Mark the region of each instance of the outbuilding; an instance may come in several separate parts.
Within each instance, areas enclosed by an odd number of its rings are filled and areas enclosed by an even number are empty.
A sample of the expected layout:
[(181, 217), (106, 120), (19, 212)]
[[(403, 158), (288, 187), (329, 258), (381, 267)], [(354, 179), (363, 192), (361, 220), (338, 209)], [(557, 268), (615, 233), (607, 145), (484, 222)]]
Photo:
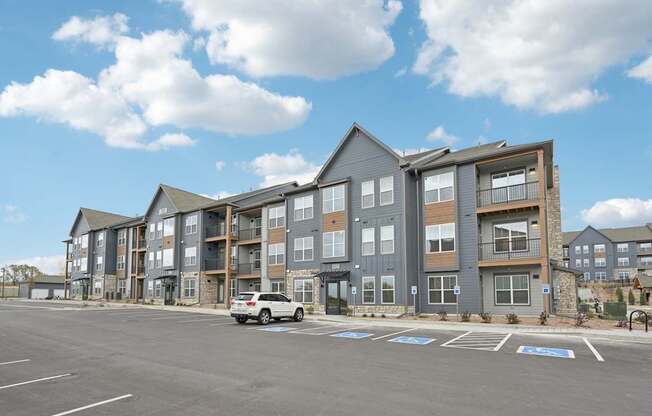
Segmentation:
[(19, 296), (23, 298), (34, 299), (41, 299), (64, 298), (64, 276), (52, 275), (42, 275), (31, 278), (30, 279), (20, 283), (19, 292)]

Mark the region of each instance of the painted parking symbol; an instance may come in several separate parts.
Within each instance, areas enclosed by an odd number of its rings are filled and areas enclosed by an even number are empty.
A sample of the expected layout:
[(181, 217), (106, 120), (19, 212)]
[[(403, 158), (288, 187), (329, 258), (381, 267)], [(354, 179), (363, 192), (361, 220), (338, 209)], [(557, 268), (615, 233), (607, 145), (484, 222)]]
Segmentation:
[(330, 336), (344, 338), (359, 339), (366, 338), (372, 335), (371, 333), (359, 332), (344, 332), (336, 334)]
[(574, 359), (575, 357), (573, 350), (564, 349), (556, 348), (538, 347), (532, 346), (520, 346), (517, 351), (517, 353), (550, 357), (561, 358), (567, 358)]
[(400, 336), (399, 337), (388, 340), (388, 342), (392, 342), (405, 344), (416, 345), (426, 345), (436, 340), (432, 338), (422, 337)]
[(279, 333), (288, 332), (294, 328), (287, 327), (283, 327), (279, 326), (280, 327), (272, 327), (257, 329), (259, 330), (269, 332)]

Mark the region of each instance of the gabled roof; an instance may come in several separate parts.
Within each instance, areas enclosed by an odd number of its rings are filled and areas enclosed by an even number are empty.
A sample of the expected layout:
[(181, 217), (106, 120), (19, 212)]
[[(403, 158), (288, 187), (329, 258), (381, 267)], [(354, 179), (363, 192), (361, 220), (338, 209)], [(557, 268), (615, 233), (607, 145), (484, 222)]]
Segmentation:
[(70, 235), (81, 217), (85, 219), (91, 231), (103, 229), (120, 222), (131, 220), (132, 218), (125, 216), (107, 212), (87, 208), (81, 207), (70, 231)]
[(644, 226), (624, 227), (616, 228), (605, 228), (597, 229), (591, 226), (587, 226), (584, 230), (580, 231), (564, 232), (562, 235), (563, 245), (569, 245), (581, 234), (590, 228), (602, 235), (613, 243), (622, 242), (645, 241), (652, 241), (652, 224), (647, 224)]
[(278, 189), (279, 193), (269, 197), (274, 199), (284, 193), (284, 188), (289, 188), (294, 189), (299, 186), (296, 181), (292, 181), (263, 188), (234, 195), (217, 200), (211, 200), (210, 204), (204, 206), (203, 208), (213, 208), (228, 204), (238, 207), (238, 203), (244, 199), (253, 197), (262, 193), (274, 191), (274, 190)]
[(400, 165), (406, 164), (406, 160), (399, 155), (390, 147), (360, 126), (355, 121), (347, 131), (338, 144), (335, 149), (321, 168), (313, 182), (316, 184), (323, 174), (328, 168), (338, 154), (345, 143), (353, 137), (355, 133), (361, 132), (367, 136), (372, 141), (378, 145), (395, 158), (396, 158)]
[(160, 184), (145, 213), (147, 217), (160, 192), (162, 192), (166, 195), (177, 212), (182, 213), (194, 211), (200, 209), (209, 204), (217, 202), (210, 198), (193, 193), (177, 188), (164, 184)]

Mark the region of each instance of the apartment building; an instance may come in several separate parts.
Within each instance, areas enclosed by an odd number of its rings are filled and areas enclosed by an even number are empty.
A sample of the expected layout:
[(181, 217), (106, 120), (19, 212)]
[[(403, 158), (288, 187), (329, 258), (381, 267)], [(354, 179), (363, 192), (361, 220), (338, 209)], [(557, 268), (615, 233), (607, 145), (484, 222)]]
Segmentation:
[(565, 265), (581, 271), (583, 280), (588, 281), (622, 280), (633, 279), (640, 275), (652, 275), (652, 223), (641, 226), (631, 227), (597, 229), (588, 225), (583, 231), (563, 232), (563, 260)]
[(230, 298), (243, 291), (260, 290), (284, 292), (320, 313), (344, 314), (353, 306), (357, 312), (396, 314), (411, 312), (435, 313), (445, 309), (449, 314), (457, 311), (530, 314), (573, 309), (575, 271), (558, 263), (563, 258), (559, 200), (559, 175), (553, 161), (553, 141), (509, 146), (505, 140), (456, 151), (446, 147), (406, 156), (401, 155), (357, 124), (352, 124), (312, 182), (302, 185), (289, 183), (237, 195), (217, 201), (161, 184), (142, 218), (119, 218), (107, 227), (115, 234), (117, 283), (113, 287), (119, 298), (145, 302), (229, 305)]

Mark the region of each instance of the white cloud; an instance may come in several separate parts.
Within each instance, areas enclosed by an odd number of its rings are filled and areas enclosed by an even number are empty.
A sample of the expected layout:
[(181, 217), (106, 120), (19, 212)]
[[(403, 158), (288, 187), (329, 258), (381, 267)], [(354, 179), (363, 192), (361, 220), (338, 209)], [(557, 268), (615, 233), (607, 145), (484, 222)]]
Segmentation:
[(425, 152), (432, 149), (426, 148), (404, 148), (406, 149), (393, 148), (394, 152), (401, 156), (406, 156), (419, 153)]
[(652, 222), (652, 199), (644, 200), (637, 198), (615, 198), (596, 202), (592, 207), (581, 211), (581, 217), (587, 223), (597, 227), (634, 226)]
[(635, 78), (641, 79), (650, 84), (652, 84), (652, 56), (651, 56), (635, 67), (629, 70), (627, 73), (630, 77)]
[(183, 9), (192, 19), (193, 29), (210, 32), (206, 48), (209, 58), (213, 63), (226, 64), (256, 77), (287, 75), (297, 75), (317, 79), (331, 79), (377, 68), (394, 54), (394, 45), (388, 31), (402, 8), (401, 2), (396, 0), (370, 0), (364, 1), (334, 0), (326, 2), (315, 1), (271, 0), (255, 3), (238, 0), (181, 0)]
[(251, 171), (264, 179), (260, 186), (265, 187), (288, 182), (296, 181), (300, 184), (311, 182), (315, 178), (321, 167), (305, 160), (305, 158), (295, 148), (285, 155), (281, 155), (274, 153), (267, 153), (257, 157), (253, 160), (242, 164), (245, 169)]
[(395, 78), (399, 78), (405, 76), (407, 72), (407, 67), (403, 66), (405, 67), (400, 68), (394, 75)]
[(226, 191), (220, 191), (216, 193), (211, 195), (207, 194), (201, 194), (202, 196), (213, 199), (217, 200), (229, 197), (234, 195), (236, 194)]
[(182, 145), (186, 146), (195, 143), (185, 135), (167, 134), (149, 144), (144, 137), (150, 126), (175, 126), (179, 128), (197, 128), (236, 135), (253, 135), (284, 131), (302, 124), (311, 110), (311, 104), (301, 97), (284, 96), (270, 92), (252, 83), (243, 82), (234, 76), (215, 74), (203, 77), (194, 69), (191, 61), (181, 58), (188, 39), (184, 32), (159, 31), (136, 38), (122, 36), (117, 39), (115, 47), (116, 63), (102, 71), (96, 81), (75, 72), (50, 69), (42, 76), (37, 76), (28, 84), (11, 83), (0, 94), (0, 117), (31, 116), (52, 122), (65, 124), (75, 129), (91, 132), (102, 137), (107, 145), (126, 149), (159, 150)]
[(71, 41), (91, 43), (99, 47), (109, 47), (113, 45), (119, 36), (129, 31), (127, 23), (129, 18), (123, 14), (117, 13), (112, 16), (97, 16), (93, 19), (84, 19), (77, 16), (73, 16), (56, 31), (53, 33), (52, 38), (59, 41), (63, 41), (67, 40)]
[(443, 142), (446, 146), (451, 146), (460, 141), (458, 137), (448, 133), (444, 129), (444, 127), (440, 125), (430, 132), (426, 137), (427, 140), (433, 142), (439, 141)]
[(63, 274), (65, 270), (65, 260), (63, 255), (55, 255), (51, 256), (35, 256), (35, 257), (4, 261), (1, 265), (22, 264), (36, 266), (39, 270), (45, 274)]
[(2, 217), (3, 222), (13, 224), (19, 224), (25, 222), (27, 219), (27, 215), (23, 212), (17, 206), (9, 204), (0, 205), (0, 213)]
[(619, 0), (579, 0), (575, 1), (557, 0), (457, 1), (421, 0), (420, 15), (426, 26), (428, 39), (422, 46), (413, 68), (415, 72), (429, 76), (434, 84), (445, 83), (451, 93), (465, 97), (484, 96), (498, 96), (506, 103), (517, 107), (553, 113), (579, 109), (605, 99), (605, 93), (596, 90), (592, 85), (605, 70), (615, 65), (626, 63), (628, 59), (644, 50), (652, 35), (652, 3), (648, 0), (634, 0), (624, 4)]
[(221, 172), (224, 168), (226, 166), (226, 162), (222, 160), (219, 160), (215, 162), (215, 167), (218, 172)]

